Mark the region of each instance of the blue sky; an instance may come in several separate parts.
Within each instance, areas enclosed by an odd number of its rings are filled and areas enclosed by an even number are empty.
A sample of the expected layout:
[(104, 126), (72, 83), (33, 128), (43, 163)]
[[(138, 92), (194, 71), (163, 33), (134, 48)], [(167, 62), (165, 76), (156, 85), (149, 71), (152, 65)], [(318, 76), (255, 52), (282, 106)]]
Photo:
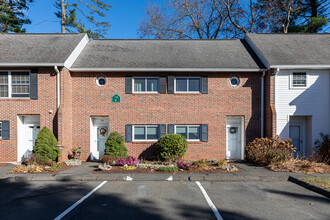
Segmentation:
[[(139, 24), (142, 20), (144, 16), (144, 11), (147, 1), (141, 0), (106, 0), (105, 2), (113, 6), (107, 13), (107, 18), (110, 22), (111, 26), (109, 33), (108, 38), (119, 39), (125, 39), (138, 38), (137, 31)], [(28, 17), (32, 20), (32, 24), (24, 26), (28, 33), (53, 33), (60, 32), (60, 24), (58, 19), (53, 12), (57, 10), (54, 5), (55, 0), (35, 0), (27, 12)], [(163, 0), (148, 0), (151, 2), (163, 2)]]
[[(144, 16), (144, 10), (146, 6), (147, 2), (146, 0), (104, 0), (109, 4), (113, 6), (107, 13), (107, 18), (110, 22), (111, 26), (109, 33), (110, 34), (105, 37), (115, 39), (131, 39), (138, 38), (137, 31), (139, 24), (142, 20)], [(31, 19), (32, 23), (31, 25), (24, 25), (28, 33), (60, 33), (60, 24), (58, 18), (54, 15), (54, 11), (56, 11), (54, 4), (55, 0), (35, 0), (27, 12), (28, 17)], [(147, 0), (150, 2), (157, 2), (162, 3), (164, 0)], [(330, 32), (330, 23), (327, 28), (327, 31)]]

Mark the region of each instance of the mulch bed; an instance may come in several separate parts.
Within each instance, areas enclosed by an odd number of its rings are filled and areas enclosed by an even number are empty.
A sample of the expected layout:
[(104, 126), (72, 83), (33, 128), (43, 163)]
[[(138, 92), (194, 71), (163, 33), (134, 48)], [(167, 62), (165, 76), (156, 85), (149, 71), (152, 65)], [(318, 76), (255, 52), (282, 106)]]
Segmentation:
[[(63, 166), (62, 168), (58, 168), (55, 172), (54, 170), (53, 172), (48, 170), (48, 171), (44, 169), (42, 172), (34, 173), (22, 172), (8, 173), (11, 174), (56, 174), (60, 172), (74, 167), (75, 166), (68, 166), (64, 163), (63, 162)], [(84, 163), (86, 162), (82, 162), (82, 164)], [(44, 166), (41, 167), (44, 168)]]

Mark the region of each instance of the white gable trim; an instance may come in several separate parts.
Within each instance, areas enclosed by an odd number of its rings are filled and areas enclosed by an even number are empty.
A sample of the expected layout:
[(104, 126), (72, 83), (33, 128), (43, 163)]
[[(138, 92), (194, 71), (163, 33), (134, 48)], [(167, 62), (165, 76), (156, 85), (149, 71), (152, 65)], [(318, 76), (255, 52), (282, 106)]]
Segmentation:
[(85, 34), (85, 35), (82, 39), (77, 46), (69, 56), (64, 63), (64, 66), (69, 69), (76, 60), (82, 51), (88, 43), (89, 41), (87, 34)]

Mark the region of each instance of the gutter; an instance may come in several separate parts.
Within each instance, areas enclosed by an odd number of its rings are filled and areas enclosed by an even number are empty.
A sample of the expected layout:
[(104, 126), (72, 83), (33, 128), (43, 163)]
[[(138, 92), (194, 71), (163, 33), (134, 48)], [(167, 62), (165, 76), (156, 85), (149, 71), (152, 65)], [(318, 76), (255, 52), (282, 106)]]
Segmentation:
[(266, 74), (266, 70), (265, 72), (264, 70), (261, 78), (261, 138), (265, 137), (264, 136), (264, 78)]
[(60, 105), (60, 97), (61, 99), (60, 94), (60, 71), (59, 71), (57, 66), (55, 64), (54, 69), (56, 71), (57, 75), (57, 110), (59, 109)]

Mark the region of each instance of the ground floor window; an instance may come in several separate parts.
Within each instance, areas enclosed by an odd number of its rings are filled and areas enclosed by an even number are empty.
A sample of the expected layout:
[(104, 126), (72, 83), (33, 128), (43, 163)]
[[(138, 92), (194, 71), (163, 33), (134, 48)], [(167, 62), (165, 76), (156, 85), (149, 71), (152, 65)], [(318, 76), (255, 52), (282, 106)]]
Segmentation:
[(200, 125), (176, 125), (175, 128), (175, 133), (183, 136), (189, 141), (200, 141)]
[(133, 128), (133, 141), (157, 141), (158, 139), (158, 125), (134, 125)]

